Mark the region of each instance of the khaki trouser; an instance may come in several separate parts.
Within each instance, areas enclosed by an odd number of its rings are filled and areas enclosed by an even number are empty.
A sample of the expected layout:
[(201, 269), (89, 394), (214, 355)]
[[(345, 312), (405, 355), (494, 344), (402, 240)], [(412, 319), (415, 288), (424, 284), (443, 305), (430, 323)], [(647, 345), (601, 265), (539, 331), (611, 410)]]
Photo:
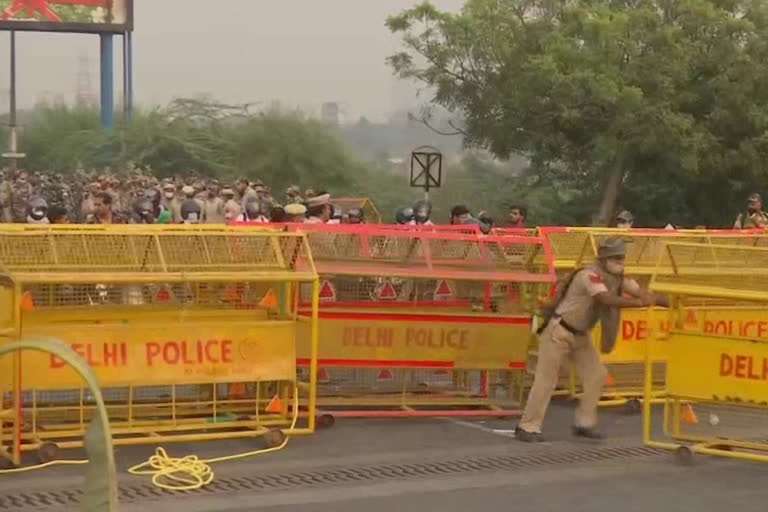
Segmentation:
[(600, 362), (599, 355), (588, 335), (576, 336), (561, 326), (557, 320), (553, 319), (541, 335), (535, 377), (519, 427), (525, 431), (539, 433), (553, 392), (558, 381), (560, 369), (566, 356), (574, 365), (583, 385), (583, 393), (580, 400), (580, 404), (576, 412), (575, 425), (580, 427), (593, 428), (597, 425), (597, 412), (598, 404), (607, 376), (607, 371), (604, 365)]

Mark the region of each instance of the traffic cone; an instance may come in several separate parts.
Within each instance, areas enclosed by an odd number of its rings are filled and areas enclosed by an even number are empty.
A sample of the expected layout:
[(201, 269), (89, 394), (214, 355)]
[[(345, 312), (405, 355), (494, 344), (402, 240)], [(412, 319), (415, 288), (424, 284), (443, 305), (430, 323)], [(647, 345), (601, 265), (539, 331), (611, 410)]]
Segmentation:
[(229, 387), (228, 393), (229, 399), (234, 400), (241, 399), (245, 398), (246, 388), (244, 383), (231, 383)]
[(266, 412), (271, 413), (280, 414), (283, 410), (283, 405), (282, 401), (276, 393), (269, 403), (266, 408)]
[(691, 404), (686, 404), (683, 408), (681, 412), (681, 417), (682, 421), (688, 424), (694, 425), (698, 424), (698, 420), (696, 415)]
[(23, 312), (33, 312), (35, 309), (35, 305), (32, 293), (28, 291), (23, 294), (21, 298), (20, 307)]
[(170, 302), (172, 298), (171, 293), (166, 287), (162, 287), (156, 294), (155, 297), (155, 301), (158, 302)]
[(609, 373), (608, 372), (606, 379), (606, 387), (614, 387), (616, 384), (615, 380), (611, 374)]
[(326, 383), (330, 382), (330, 377), (326, 369), (324, 368), (319, 368), (317, 372), (317, 382), (320, 383)]
[(261, 300), (259, 303), (259, 307), (267, 309), (276, 309), (278, 306), (278, 300), (276, 295), (274, 291), (270, 289)]

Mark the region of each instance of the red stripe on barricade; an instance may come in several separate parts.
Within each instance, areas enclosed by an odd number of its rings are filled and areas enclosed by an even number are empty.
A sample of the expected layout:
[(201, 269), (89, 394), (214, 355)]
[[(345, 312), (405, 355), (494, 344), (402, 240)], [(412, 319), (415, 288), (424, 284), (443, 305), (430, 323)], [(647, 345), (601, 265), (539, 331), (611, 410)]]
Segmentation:
[[(350, 308), (373, 309), (414, 308), (435, 308), (458, 307), (466, 307), (471, 305), (471, 301), (467, 300), (449, 300), (443, 301), (438, 300), (434, 301), (417, 301), (419, 302), (408, 301), (339, 301), (320, 304), (320, 308)], [(308, 301), (300, 304), (301, 307), (306, 308), (312, 306)]]
[[(416, 367), (425, 368), (455, 368), (456, 364), (452, 361), (427, 361), (405, 360), (345, 359), (318, 359), (318, 366), (329, 367), (360, 367), (379, 368), (383, 367), (390, 368), (412, 368)], [(526, 368), (526, 363), (523, 361), (513, 361), (508, 364), (508, 369), (523, 370)], [(299, 366), (310, 366), (310, 358), (297, 358), (296, 363)]]
[[(329, 367), (363, 367), (378, 368), (382, 367), (391, 368), (411, 368), (415, 367), (430, 368), (453, 368), (456, 362), (448, 361), (424, 361), (402, 360), (387, 360), (365, 359), (318, 359), (318, 366)], [(310, 366), (310, 358), (297, 358), (296, 364), (300, 366)]]
[[(485, 317), (467, 316), (424, 314), (381, 313), (353, 312), (319, 311), (319, 318), (330, 319), (365, 320), (398, 321), (428, 322), (439, 323), (455, 323), (519, 325), (530, 325), (532, 319), (525, 317)], [(300, 311), (299, 315), (307, 317), (311, 316), (311, 313), (307, 311)]]

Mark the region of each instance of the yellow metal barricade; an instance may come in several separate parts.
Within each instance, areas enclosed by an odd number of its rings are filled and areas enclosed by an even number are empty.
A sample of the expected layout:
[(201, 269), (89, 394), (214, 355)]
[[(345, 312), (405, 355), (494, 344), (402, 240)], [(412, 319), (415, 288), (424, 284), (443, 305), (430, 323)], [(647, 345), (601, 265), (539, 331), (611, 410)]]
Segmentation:
[[(90, 364), (98, 376), (109, 412), (115, 445), (187, 441), (263, 435), (278, 443), (283, 433), (308, 433), (314, 429), (317, 325), (317, 276), (305, 235), (238, 228), (134, 226), (44, 228), (0, 227), (0, 343), (31, 337), (54, 337), (62, 340)], [(24, 351), (0, 369), (0, 388), (3, 392), (2, 438), (17, 464), (21, 450), (38, 450), (44, 443), (55, 443), (62, 448), (81, 446), (84, 431), (95, 411), (94, 398), (75, 373), (56, 357)], [(309, 330), (307, 426), (282, 432), (293, 423), (292, 397), (298, 386), (295, 361), (298, 314), (290, 298), (301, 283), (309, 284), (310, 306), (307, 321)]]
[[(541, 235), (549, 241), (558, 273), (561, 277), (595, 261), (600, 242), (606, 238), (618, 236), (627, 241), (627, 253), (624, 272), (645, 287), (654, 273), (672, 273), (674, 269), (668, 266), (658, 267), (658, 261), (668, 243), (726, 244), (747, 247), (768, 247), (768, 236), (764, 232), (742, 231), (687, 231), (644, 229), (570, 228), (540, 228)], [(650, 327), (647, 323), (647, 317), (643, 310), (623, 310), (619, 334), (613, 351), (608, 354), (601, 353), (601, 359), (610, 371), (601, 405), (606, 406), (625, 405), (628, 412), (640, 412), (639, 398), (642, 394), (644, 350)], [(704, 329), (712, 322), (731, 321), (745, 315), (751, 318), (755, 317), (754, 312), (724, 308), (715, 310), (695, 310), (690, 313), (688, 324), (697, 323)], [(579, 397), (579, 387), (573, 372), (565, 371), (561, 378), (558, 394)], [(664, 391), (665, 366), (663, 358), (659, 357), (654, 364), (654, 392), (659, 397)], [(592, 338), (597, 347), (601, 345), (600, 328), (593, 332)], [(727, 269), (729, 264), (737, 262), (723, 261), (722, 268)]]
[(356, 208), (362, 210), (366, 224), (381, 224), (382, 222), (381, 216), (374, 204), (369, 198), (343, 198), (333, 198), (332, 203), (341, 208), (343, 214), (347, 214), (350, 209)]
[[(538, 237), (499, 237), (424, 230), (397, 230), (374, 227), (303, 225), (320, 275), (320, 309), (319, 403), (325, 412), (334, 407), (333, 416), (361, 416), (496, 415), (515, 415), (521, 389), (518, 381), (525, 367), (533, 297), (552, 286), (555, 277), (547, 245)], [(308, 344), (299, 349), (300, 365), (307, 362)], [(306, 294), (299, 297), (300, 308), (306, 304)]]
[[(661, 434), (653, 427), (654, 419), (650, 405), (644, 406), (644, 442), (650, 446), (674, 450), (680, 463), (690, 463), (694, 453), (699, 453), (768, 462), (768, 444), (765, 434), (768, 423), (768, 326), (765, 320), (754, 320), (756, 315), (765, 317), (768, 303), (768, 249), (729, 245), (671, 243), (666, 247), (659, 264), (660, 272), (653, 276), (651, 289), (672, 296), (675, 307), (670, 312), (651, 311), (649, 323), (671, 322), (671, 331), (652, 330), (654, 342), (648, 345), (647, 362), (658, 356), (667, 359), (667, 380)], [(702, 311), (730, 309), (748, 314), (741, 319), (718, 320), (702, 318), (697, 324), (689, 319)], [(652, 392), (650, 374), (646, 371), (645, 396)], [(670, 274), (663, 267), (674, 269)]]

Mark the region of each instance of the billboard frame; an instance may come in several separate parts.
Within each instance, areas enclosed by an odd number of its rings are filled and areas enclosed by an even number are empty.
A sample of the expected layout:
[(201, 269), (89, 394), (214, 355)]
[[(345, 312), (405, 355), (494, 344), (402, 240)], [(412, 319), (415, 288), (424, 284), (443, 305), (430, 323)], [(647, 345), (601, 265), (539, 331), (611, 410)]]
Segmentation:
[(4, 20), (0, 19), (0, 31), (39, 32), (70, 33), (93, 34), (122, 34), (128, 32), (132, 32), (134, 28), (134, 0), (124, 0), (126, 3), (126, 22), (121, 24), (109, 23), (56, 22), (46, 21)]

